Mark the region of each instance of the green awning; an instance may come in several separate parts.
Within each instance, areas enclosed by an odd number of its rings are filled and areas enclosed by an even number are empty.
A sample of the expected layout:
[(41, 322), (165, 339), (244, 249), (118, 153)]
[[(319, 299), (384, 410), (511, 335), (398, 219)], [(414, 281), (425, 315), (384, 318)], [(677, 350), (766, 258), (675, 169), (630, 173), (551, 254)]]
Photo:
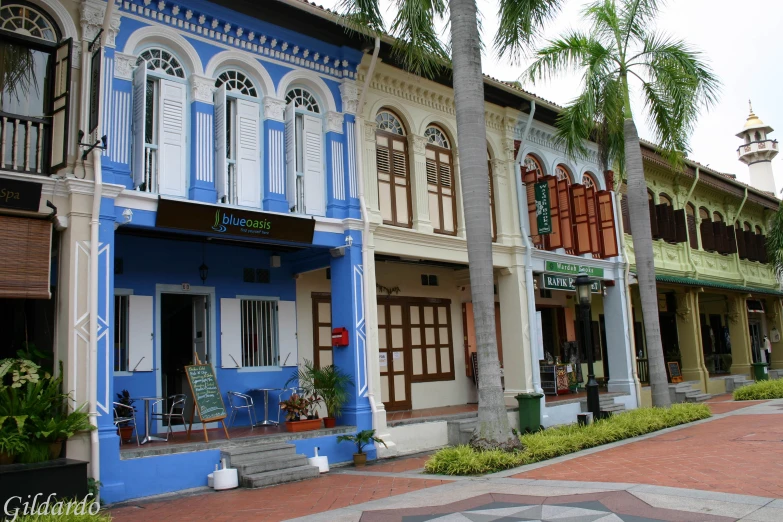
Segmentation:
[(745, 293), (764, 294), (778, 296), (783, 296), (783, 292), (779, 290), (767, 288), (748, 287), (744, 286), (706, 280), (700, 280), (691, 278), (663, 275), (656, 275), (656, 281), (660, 283), (675, 284), (690, 286), (695, 286), (715, 288), (736, 292)]

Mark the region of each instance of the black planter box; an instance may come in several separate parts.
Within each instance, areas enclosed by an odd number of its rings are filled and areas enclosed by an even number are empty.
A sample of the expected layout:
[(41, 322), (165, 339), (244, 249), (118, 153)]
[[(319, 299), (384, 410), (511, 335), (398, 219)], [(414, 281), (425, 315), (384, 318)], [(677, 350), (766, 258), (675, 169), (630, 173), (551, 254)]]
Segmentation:
[(33, 499), (38, 495), (37, 504), (45, 503), (49, 496), (53, 494), (52, 499), (77, 499), (81, 501), (88, 494), (87, 471), (88, 462), (64, 458), (33, 464), (13, 464), (0, 466), (0, 504), (4, 505), (12, 497), (21, 497), (21, 500), (15, 499), (9, 503), (15, 506), (28, 501), (32, 504)]

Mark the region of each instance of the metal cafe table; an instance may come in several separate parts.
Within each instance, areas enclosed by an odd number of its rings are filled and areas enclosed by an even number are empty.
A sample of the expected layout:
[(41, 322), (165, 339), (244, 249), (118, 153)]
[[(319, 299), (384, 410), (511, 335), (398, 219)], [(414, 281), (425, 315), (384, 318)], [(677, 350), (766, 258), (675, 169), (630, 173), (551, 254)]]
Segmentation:
[(152, 403), (163, 401), (165, 399), (158, 397), (140, 397), (138, 398), (133, 398), (134, 401), (144, 401), (144, 415), (145, 437), (140, 442), (142, 445), (148, 442), (155, 441), (160, 441), (165, 442), (167, 439), (150, 434), (150, 409)]
[(269, 393), (271, 390), (273, 392), (277, 391), (281, 392), (285, 390), (281, 388), (255, 388), (248, 390), (248, 394), (259, 392), (263, 392), (264, 400), (264, 416), (263, 421), (257, 423), (255, 426), (276, 426), (280, 423), (268, 419), (269, 402)]

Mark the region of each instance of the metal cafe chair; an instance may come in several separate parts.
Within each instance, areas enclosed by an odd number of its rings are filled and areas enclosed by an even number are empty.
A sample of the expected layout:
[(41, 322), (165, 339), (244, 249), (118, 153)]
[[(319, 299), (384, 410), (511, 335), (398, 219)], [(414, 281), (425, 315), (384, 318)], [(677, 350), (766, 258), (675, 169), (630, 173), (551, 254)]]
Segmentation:
[(230, 391), (227, 393), (231, 414), (228, 425), (231, 427), (239, 410), (247, 410), (251, 424), (251, 431), (257, 423), (257, 419), (255, 415), (255, 409), (252, 397), (249, 395), (238, 392)]
[(185, 425), (185, 406), (187, 398), (185, 394), (176, 394), (168, 397), (169, 405), (170, 403), (168, 414), (163, 411), (158, 411), (158, 408), (164, 404), (161, 400), (153, 404), (153, 410), (151, 414), (151, 419), (160, 419), (167, 425), (166, 442), (169, 438), (169, 435), (173, 433), (172, 426), (171, 428), (172, 419), (180, 419), (183, 425)]
[[(114, 417), (113, 423), (118, 428), (125, 426), (132, 426), (136, 435), (137, 445), (140, 445), (138, 430), (136, 426), (135, 409), (131, 406), (113, 401)], [(120, 443), (122, 446), (122, 437), (120, 437)]]

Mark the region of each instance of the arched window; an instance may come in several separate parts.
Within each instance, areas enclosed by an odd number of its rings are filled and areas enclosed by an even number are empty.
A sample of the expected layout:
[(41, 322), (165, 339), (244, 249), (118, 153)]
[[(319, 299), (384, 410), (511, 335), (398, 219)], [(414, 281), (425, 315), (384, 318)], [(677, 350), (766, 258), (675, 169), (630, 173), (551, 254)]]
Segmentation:
[(323, 122), (320, 116), (321, 108), (317, 98), (305, 87), (293, 87), (288, 90), (286, 97), (285, 121), (287, 180), (289, 205), (294, 212), (322, 216), (326, 215), (326, 180), (324, 166), (324, 145)]
[(491, 226), (491, 234), (493, 242), (497, 240), (497, 229), (495, 205), (493, 173), (491, 155), (489, 149), (487, 150), (488, 176), (488, 185), (491, 220), (490, 224)]
[(251, 79), (241, 71), (235, 70), (228, 70), (219, 75), (215, 83), (215, 87), (219, 88), (224, 85), (226, 86), (226, 91), (233, 92), (247, 96), (254, 97), (258, 97), (257, 89)]
[(710, 214), (710, 212), (704, 207), (700, 207), (699, 211), (699, 215), (700, 221), (711, 221)]
[(380, 208), (384, 223), (395, 226), (408, 227), (412, 225), (409, 165), (406, 132), (404, 125), (397, 115), (388, 110), (381, 110), (376, 117), (378, 128), (376, 132), (376, 158), (379, 200)]
[(744, 230), (747, 231), (752, 231), (752, 227), (750, 223), (746, 221), (745, 223), (744, 221)]
[(649, 189), (647, 189), (648, 201), (650, 202), (654, 202), (654, 196), (653, 192)]
[(303, 88), (294, 88), (289, 90), (286, 96), (286, 104), (291, 104), (292, 102), (295, 109), (300, 109), (314, 113), (319, 114), (321, 113), (320, 107), (315, 97), (307, 90)]
[(434, 232), (444, 234), (457, 235), (455, 184), (453, 168), (453, 156), (450, 147), (450, 142), (445, 132), (441, 128), (431, 124), (425, 131), (424, 135), (427, 139), (427, 144), (425, 150), (430, 218), (433, 225)]
[(713, 222), (723, 222), (723, 216), (717, 211), (713, 213)]
[(758, 142), (759, 140), (760, 142), (762, 138), (760, 132), (758, 131), (756, 131), (754, 135), (754, 140)]
[(755, 228), (755, 233), (758, 235), (762, 235), (763, 233), (763, 232), (760, 226), (756, 225)]
[(141, 53), (137, 61), (137, 66), (146, 61), (146, 68), (151, 71), (160, 72), (167, 75), (181, 78), (185, 77), (184, 69), (178, 59), (172, 55), (169, 51), (159, 48), (150, 48)]
[(698, 249), (698, 242), (696, 220), (695, 214), (696, 210), (694, 205), (691, 203), (686, 204), (686, 212), (687, 228), (689, 239), (689, 244), (692, 249)]
[(20, 35), (39, 39), (54, 43), (59, 42), (60, 38), (59, 32), (56, 25), (48, 15), (34, 6), (23, 2), (10, 2), (0, 7), (0, 29), (16, 33)]
[(699, 207), (699, 213), (700, 223), (699, 227), (701, 235), (701, 244), (703, 250), (713, 252), (716, 250), (716, 242), (713, 225), (710, 212), (704, 207)]
[(664, 204), (669, 206), (673, 206), (672, 201), (670, 197), (664, 193), (659, 194), (659, 200), (660, 204)]
[(565, 165), (559, 164), (555, 169), (555, 176), (557, 177), (558, 181), (562, 180), (566, 180), (570, 185), (572, 178), (568, 169)]
[(530, 172), (532, 171), (536, 173), (536, 179), (540, 178), (544, 176), (544, 172), (540, 161), (535, 157), (531, 155), (526, 155), (524, 162), (524, 166), (527, 171)]
[(587, 188), (593, 188), (597, 191), (600, 189), (595, 177), (591, 172), (585, 172), (582, 177), (582, 184)]

